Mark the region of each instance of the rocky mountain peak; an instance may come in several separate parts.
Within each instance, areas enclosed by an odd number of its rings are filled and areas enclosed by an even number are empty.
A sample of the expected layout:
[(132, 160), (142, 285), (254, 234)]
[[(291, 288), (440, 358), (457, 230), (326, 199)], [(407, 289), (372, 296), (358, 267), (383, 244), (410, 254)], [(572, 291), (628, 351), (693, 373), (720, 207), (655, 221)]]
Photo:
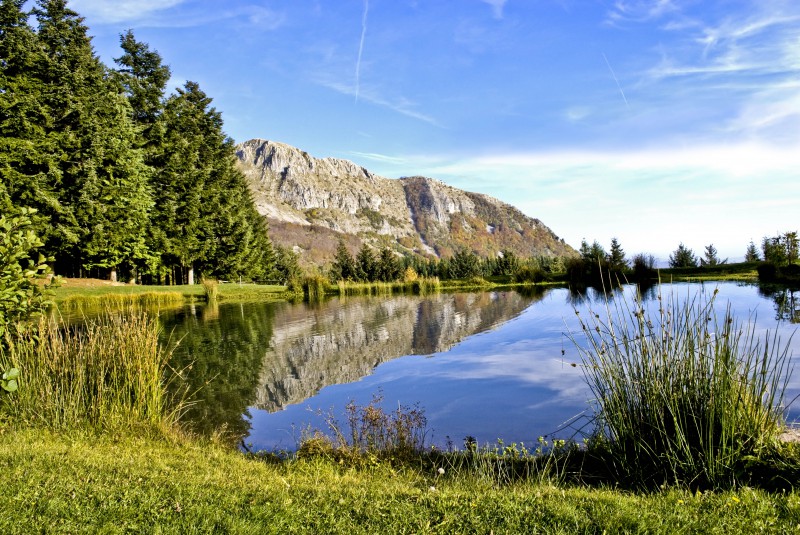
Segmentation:
[(435, 179), (418, 176), (396, 179), (382, 177), (348, 160), (333, 158), (315, 158), (297, 148), (282, 143), (255, 138), (237, 146), (236, 154), (241, 168), (247, 179), (259, 212), (269, 219), (273, 241), (301, 251), (309, 263), (320, 263), (330, 259), (338, 239), (343, 238), (354, 251), (365, 242), (380, 248), (388, 246), (400, 252), (447, 257), (462, 246), (484, 255), (495, 254), (505, 248), (523, 256), (541, 255), (550, 256), (574, 254), (574, 250), (538, 220), (528, 217), (515, 208), (489, 196), (460, 190)]

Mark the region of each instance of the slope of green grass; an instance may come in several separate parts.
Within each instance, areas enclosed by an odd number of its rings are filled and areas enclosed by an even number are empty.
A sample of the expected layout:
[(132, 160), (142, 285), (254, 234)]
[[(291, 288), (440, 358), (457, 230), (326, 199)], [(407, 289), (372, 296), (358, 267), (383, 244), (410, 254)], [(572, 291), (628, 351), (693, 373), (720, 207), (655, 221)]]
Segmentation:
[(29, 534), (31, 530), (56, 533), (108, 532), (113, 533), (492, 533), (786, 533), (800, 529), (800, 496), (796, 492), (775, 494), (745, 488), (737, 491), (696, 493), (676, 489), (649, 494), (524, 482), (501, 486), (480, 478), (394, 467), (380, 462), (364, 468), (348, 468), (323, 458), (277, 462), (247, 456), (208, 442), (139, 436), (6, 428), (0, 435), (0, 465), (4, 482), (0, 487), (0, 532)]

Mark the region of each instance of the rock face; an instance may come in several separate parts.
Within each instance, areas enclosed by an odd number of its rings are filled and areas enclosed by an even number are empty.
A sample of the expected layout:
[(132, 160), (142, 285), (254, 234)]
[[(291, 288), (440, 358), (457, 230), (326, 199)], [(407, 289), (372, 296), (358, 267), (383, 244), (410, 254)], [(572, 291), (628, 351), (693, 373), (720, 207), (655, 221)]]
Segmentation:
[(388, 246), (399, 252), (446, 257), (463, 247), (482, 255), (496, 254), (503, 249), (509, 249), (522, 256), (558, 256), (576, 253), (540, 221), (525, 215), (515, 208), (489, 196), (463, 191), (433, 179), (422, 177), (391, 179), (378, 176), (350, 161), (331, 158), (317, 159), (296, 148), (277, 142), (255, 139), (238, 145), (236, 153), (242, 170), (247, 178), (258, 210), (271, 221), (271, 238), (277, 243), (293, 248), (310, 262), (319, 263), (331, 259), (338, 238), (343, 238), (353, 250), (364, 241), (378, 247)]

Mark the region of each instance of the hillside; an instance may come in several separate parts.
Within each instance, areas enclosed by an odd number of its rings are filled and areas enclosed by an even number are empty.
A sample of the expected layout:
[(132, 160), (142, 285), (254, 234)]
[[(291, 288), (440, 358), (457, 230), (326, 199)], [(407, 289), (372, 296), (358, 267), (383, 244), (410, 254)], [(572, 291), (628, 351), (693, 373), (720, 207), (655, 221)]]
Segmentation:
[(329, 158), (317, 159), (296, 148), (277, 142), (255, 139), (236, 146), (239, 165), (246, 177), (259, 213), (269, 218), (272, 241), (298, 251), (305, 262), (320, 264), (331, 259), (337, 242), (341, 237), (354, 252), (364, 241), (376, 247), (388, 246), (401, 253), (414, 253), (425, 256), (447, 257), (463, 246), (482, 255), (495, 255), (505, 248), (523, 256), (558, 256), (575, 254), (574, 250), (539, 220), (527, 216), (514, 207), (488, 196), (457, 189), (434, 179), (419, 176), (397, 179), (381, 177), (347, 160)]

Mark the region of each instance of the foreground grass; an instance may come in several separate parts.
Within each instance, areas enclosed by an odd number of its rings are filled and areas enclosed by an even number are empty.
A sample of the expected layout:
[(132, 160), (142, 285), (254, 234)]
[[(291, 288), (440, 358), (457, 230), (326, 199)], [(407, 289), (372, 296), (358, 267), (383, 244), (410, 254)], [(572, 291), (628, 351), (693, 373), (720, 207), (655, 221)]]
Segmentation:
[(797, 493), (771, 494), (752, 489), (702, 494), (673, 490), (650, 494), (636, 494), (608, 489), (561, 488), (544, 483), (525, 482), (499, 487), (476, 477), (428, 474), (412, 468), (394, 468), (382, 462), (362, 469), (346, 468), (321, 458), (271, 463), (211, 444), (175, 439), (56, 432), (29, 428), (16, 430), (7, 428), (0, 436), (0, 465), (4, 481), (0, 488), (0, 530), (4, 533), (28, 533), (35, 527), (43, 532), (182, 532), (281, 533), (616, 533), (637, 532), (670, 533), (791, 532), (800, 530), (800, 497)]

